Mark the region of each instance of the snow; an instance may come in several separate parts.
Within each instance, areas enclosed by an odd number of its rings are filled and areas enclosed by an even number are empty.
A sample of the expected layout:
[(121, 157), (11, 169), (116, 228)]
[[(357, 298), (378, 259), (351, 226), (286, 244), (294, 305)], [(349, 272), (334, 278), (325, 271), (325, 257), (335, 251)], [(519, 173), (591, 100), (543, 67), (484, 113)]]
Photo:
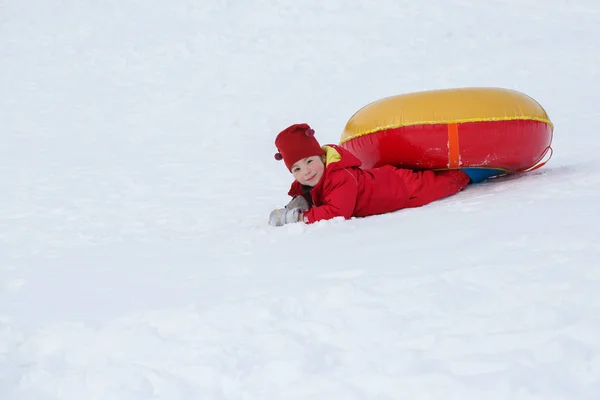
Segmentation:
[[(421, 2), (352, 0), (238, 1), (146, 0), (77, 1), (8, 0), (0, 3), (0, 398), (4, 400), (103, 399), (333, 399), (600, 399), (600, 220), (597, 208), (600, 198), (599, 122), (600, 4), (596, 1), (433, 0)], [(266, 223), (270, 210), (286, 203), (291, 176), (273, 158), (275, 133), (294, 122), (310, 122), (322, 143), (336, 143), (346, 121), (357, 109), (381, 97), (413, 91), (466, 86), (496, 86), (522, 91), (542, 103), (556, 127), (551, 162), (537, 171), (470, 186), (455, 196), (419, 208), (366, 218), (270, 228)]]

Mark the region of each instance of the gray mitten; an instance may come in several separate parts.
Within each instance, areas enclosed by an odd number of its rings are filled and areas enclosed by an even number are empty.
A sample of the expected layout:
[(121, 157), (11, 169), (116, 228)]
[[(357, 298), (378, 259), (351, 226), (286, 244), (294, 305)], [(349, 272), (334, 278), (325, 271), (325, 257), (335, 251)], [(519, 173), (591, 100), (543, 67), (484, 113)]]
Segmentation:
[(304, 211), (308, 210), (310, 207), (307, 201), (303, 196), (299, 195), (293, 197), (291, 201), (284, 208), (289, 210), (291, 209), (298, 208)]
[(298, 222), (300, 221), (301, 214), (302, 212), (300, 208), (290, 209), (282, 208), (274, 210), (270, 213), (269, 220), (269, 225), (274, 226), (282, 226), (286, 224)]

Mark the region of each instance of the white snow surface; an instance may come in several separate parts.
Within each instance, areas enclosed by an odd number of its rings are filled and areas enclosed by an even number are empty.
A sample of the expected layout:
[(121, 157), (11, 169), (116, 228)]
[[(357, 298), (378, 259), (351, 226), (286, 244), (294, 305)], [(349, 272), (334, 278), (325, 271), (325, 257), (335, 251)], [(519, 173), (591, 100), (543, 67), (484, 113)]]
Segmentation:
[[(421, 0), (285, 0), (277, 2), (261, 0), (105, 0), (3, 0), (0, 9), (0, 400), (268, 399), (386, 400), (391, 399), (600, 399), (600, 108), (600, 3), (596, 0)], [(540, 170), (472, 185), (459, 194), (424, 207), (365, 218), (270, 228), (266, 223), (269, 211), (286, 203), (291, 176), (273, 157), (275, 133), (295, 122), (310, 122), (322, 143), (337, 143), (346, 121), (359, 108), (382, 97), (414, 91), (470, 86), (504, 87), (527, 93), (543, 105), (555, 125), (554, 157)]]

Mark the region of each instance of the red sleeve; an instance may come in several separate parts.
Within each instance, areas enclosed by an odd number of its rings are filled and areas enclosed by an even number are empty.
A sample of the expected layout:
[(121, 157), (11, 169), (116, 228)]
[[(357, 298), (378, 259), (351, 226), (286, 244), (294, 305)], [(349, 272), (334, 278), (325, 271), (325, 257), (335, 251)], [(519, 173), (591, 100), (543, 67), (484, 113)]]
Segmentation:
[(356, 203), (358, 190), (356, 178), (348, 171), (341, 170), (331, 176), (329, 181), (324, 189), (324, 205), (313, 207), (304, 213), (304, 221), (309, 224), (322, 220), (326, 220), (341, 216), (348, 220), (352, 217)]

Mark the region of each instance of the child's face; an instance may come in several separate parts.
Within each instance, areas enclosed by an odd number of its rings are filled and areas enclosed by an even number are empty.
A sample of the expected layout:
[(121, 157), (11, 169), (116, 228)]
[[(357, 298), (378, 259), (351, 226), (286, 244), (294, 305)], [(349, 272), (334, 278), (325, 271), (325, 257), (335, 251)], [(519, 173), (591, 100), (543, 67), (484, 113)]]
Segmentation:
[(291, 171), (296, 180), (301, 184), (313, 187), (319, 182), (324, 172), (325, 166), (321, 156), (311, 156), (298, 161), (292, 165)]

